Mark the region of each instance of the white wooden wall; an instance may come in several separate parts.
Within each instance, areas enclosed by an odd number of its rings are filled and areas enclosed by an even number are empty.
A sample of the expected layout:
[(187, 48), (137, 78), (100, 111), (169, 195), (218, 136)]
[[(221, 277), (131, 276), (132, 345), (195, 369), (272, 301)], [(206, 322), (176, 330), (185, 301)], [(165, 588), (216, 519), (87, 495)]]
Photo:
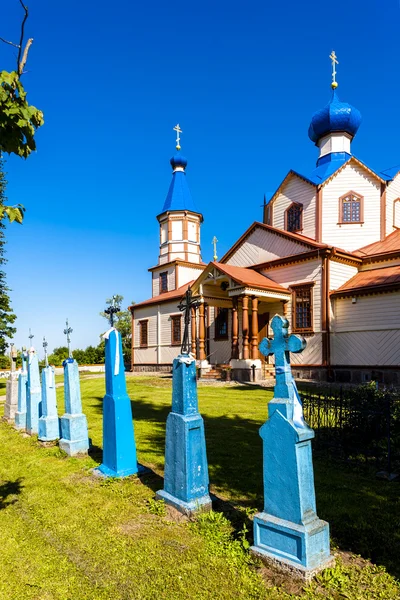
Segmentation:
[(331, 335), (331, 356), (332, 364), (338, 365), (383, 366), (400, 366), (400, 291), (370, 296), (358, 296), (357, 301), (354, 305), (351, 298), (343, 298), (335, 299), (333, 307), (335, 315), (334, 328)]
[(152, 272), (152, 297), (158, 296), (160, 293), (160, 273), (164, 272), (168, 272), (168, 291), (176, 290), (175, 281), (175, 266), (171, 266), (164, 269), (157, 270)]
[(241, 266), (245, 267), (290, 255), (302, 253), (310, 250), (311, 248), (305, 244), (288, 239), (261, 228), (256, 228), (247, 238), (229, 259), (227, 265)]
[[(350, 251), (354, 250), (379, 240), (380, 236), (380, 183), (365, 170), (357, 165), (349, 164), (322, 188), (322, 242)], [(364, 196), (364, 224), (353, 223), (347, 224), (338, 224), (339, 218), (339, 198), (351, 190)]]
[(330, 277), (330, 291), (338, 289), (340, 287), (355, 275), (357, 274), (358, 268), (352, 265), (332, 260), (329, 261)]
[(316, 195), (316, 187), (293, 175), (287, 182), (279, 194), (273, 202), (273, 226), (280, 229), (285, 229), (285, 222), (284, 215), (287, 208), (294, 202), (299, 203), (303, 205), (303, 226), (302, 235), (315, 239), (315, 217)]
[(195, 280), (200, 276), (204, 269), (195, 268), (184, 266), (179, 265), (178, 268), (177, 284), (177, 288), (182, 286), (190, 281)]
[(388, 184), (386, 192), (386, 235), (388, 235), (394, 231), (394, 223), (398, 227), (400, 227), (400, 202), (396, 204), (396, 210), (394, 215), (394, 201), (400, 197), (400, 174), (398, 174), (393, 181)]

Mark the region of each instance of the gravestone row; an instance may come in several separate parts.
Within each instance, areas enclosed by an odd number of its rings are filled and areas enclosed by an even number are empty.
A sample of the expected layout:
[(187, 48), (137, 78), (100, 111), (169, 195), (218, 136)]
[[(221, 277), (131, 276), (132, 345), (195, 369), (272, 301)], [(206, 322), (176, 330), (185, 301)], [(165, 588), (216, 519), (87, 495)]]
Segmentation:
[[(269, 418), (260, 429), (263, 445), (264, 508), (254, 518), (254, 543), (251, 550), (265, 560), (308, 580), (317, 572), (333, 564), (333, 559), (330, 553), (329, 524), (317, 518), (316, 509), (311, 443), (314, 433), (303, 420), (301, 404), (290, 366), (290, 352), (302, 352), (307, 342), (297, 335), (288, 335), (288, 321), (277, 314), (272, 320), (273, 340), (264, 339), (259, 347), (264, 356), (275, 354), (276, 383), (273, 397), (268, 407)], [(173, 362), (172, 409), (167, 419), (166, 434), (164, 486), (156, 496), (186, 515), (211, 508), (204, 424), (198, 409), (196, 369), (196, 361), (186, 348)], [(23, 357), (23, 365), (18, 380), (18, 409), (15, 414), (15, 427), (39, 436), (42, 441), (56, 440), (61, 434), (60, 447), (72, 456), (88, 451), (88, 434), (86, 417), (82, 412), (77, 362), (71, 358), (64, 361), (64, 383), (65, 413), (58, 421), (56, 401), (54, 371), (52, 367), (46, 366), (42, 371), (42, 386), (40, 386), (38, 358), (32, 347)], [(112, 327), (105, 335), (106, 369), (106, 393), (103, 404), (103, 462), (94, 472), (103, 477), (124, 477), (146, 471), (137, 461), (131, 405), (126, 388), (121, 335)]]

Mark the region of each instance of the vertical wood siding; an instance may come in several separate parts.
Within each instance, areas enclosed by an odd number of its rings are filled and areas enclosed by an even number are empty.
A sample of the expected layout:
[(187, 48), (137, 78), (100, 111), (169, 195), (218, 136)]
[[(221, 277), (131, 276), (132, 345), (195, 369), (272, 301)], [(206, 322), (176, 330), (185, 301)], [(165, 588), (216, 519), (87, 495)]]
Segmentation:
[(302, 253), (310, 250), (310, 247), (304, 244), (287, 239), (271, 232), (260, 228), (256, 228), (228, 260), (227, 265), (241, 266), (245, 267), (290, 255)]
[(275, 199), (273, 203), (273, 226), (285, 230), (284, 214), (287, 208), (294, 202), (299, 203), (303, 205), (303, 229), (301, 233), (306, 236), (315, 239), (315, 217), (316, 195), (316, 188), (312, 185), (293, 175), (284, 186), (279, 194)]
[(178, 288), (190, 281), (195, 280), (200, 276), (204, 269), (194, 268), (178, 265)]
[(386, 235), (388, 235), (395, 230), (393, 226), (394, 222), (397, 227), (400, 227), (400, 203), (397, 203), (396, 208), (396, 221), (395, 223), (394, 208), (394, 201), (398, 198), (400, 198), (400, 174), (395, 177), (393, 181), (388, 184), (386, 194)]
[[(322, 188), (322, 239), (324, 243), (333, 245), (349, 251), (357, 249), (380, 239), (380, 183), (365, 170), (357, 165), (348, 164), (344, 169)], [(339, 198), (351, 190), (364, 197), (364, 224), (353, 223), (349, 224), (338, 224), (339, 218)]]

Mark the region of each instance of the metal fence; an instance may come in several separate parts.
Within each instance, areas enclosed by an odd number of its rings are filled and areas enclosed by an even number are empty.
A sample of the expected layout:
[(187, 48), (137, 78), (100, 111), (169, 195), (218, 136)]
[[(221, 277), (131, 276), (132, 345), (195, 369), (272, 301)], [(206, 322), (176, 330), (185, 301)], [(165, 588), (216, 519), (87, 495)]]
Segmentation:
[(340, 459), (366, 464), (391, 473), (394, 468), (399, 472), (400, 466), (400, 399), (390, 390), (377, 390), (370, 385), (349, 389), (338, 388), (321, 390), (313, 389), (299, 390), (302, 401), (305, 420), (315, 432), (314, 449), (318, 452), (323, 452)]

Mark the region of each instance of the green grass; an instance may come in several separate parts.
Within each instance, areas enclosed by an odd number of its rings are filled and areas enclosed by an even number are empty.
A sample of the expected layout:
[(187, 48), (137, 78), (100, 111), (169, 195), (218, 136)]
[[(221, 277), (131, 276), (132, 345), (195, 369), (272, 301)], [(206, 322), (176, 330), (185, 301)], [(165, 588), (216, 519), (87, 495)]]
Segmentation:
[[(258, 388), (237, 386), (199, 388), (199, 405), (205, 420), (210, 477), (213, 492), (219, 496), (218, 512), (202, 516), (194, 523), (178, 517), (154, 498), (154, 492), (161, 487), (164, 458), (165, 424), (171, 401), (171, 383), (168, 378), (128, 377), (127, 381), (135, 420), (135, 432), (139, 460), (154, 471), (140, 479), (133, 477), (123, 480), (98, 480), (89, 471), (101, 461), (103, 378), (82, 380), (82, 396), (94, 449), (89, 458), (68, 459), (55, 447), (42, 448), (36, 440), (22, 435), (4, 423), (0, 423), (0, 600), (55, 600), (208, 599), (255, 598), (276, 600), (289, 598), (340, 599), (400, 598), (400, 587), (392, 575), (398, 575), (400, 508), (398, 484), (379, 482), (366, 473), (356, 472), (339, 464), (315, 461), (318, 515), (330, 521), (335, 545), (342, 551), (338, 566), (322, 574), (316, 582), (304, 588), (253, 562), (247, 551), (251, 538), (251, 514), (262, 506), (262, 466), (261, 445), (258, 430), (267, 415), (267, 403), (273, 393)], [(349, 550), (373, 559), (389, 571), (347, 554)], [(62, 414), (63, 388), (58, 388), (59, 410)]]

